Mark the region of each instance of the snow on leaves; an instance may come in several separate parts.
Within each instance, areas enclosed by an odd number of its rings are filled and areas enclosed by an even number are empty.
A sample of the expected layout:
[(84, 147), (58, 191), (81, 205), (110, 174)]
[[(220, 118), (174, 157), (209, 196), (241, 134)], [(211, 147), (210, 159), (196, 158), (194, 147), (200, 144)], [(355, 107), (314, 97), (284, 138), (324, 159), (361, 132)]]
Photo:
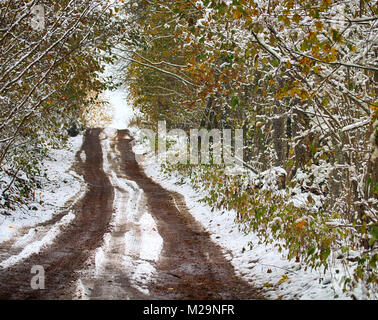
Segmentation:
[[(158, 1), (151, 3), (136, 1), (138, 7), (135, 39), (124, 58), (131, 61), (128, 78), (135, 102), (152, 123), (165, 118), (168, 126), (186, 129), (199, 127), (214, 128), (243, 128), (245, 133), (245, 158), (248, 165), (259, 178), (254, 178), (242, 187), (244, 181), (222, 178), (221, 169), (205, 169), (196, 173), (195, 181), (211, 190), (212, 195), (208, 200), (212, 205), (237, 210), (242, 220), (268, 240), (273, 233), (275, 239), (283, 240), (291, 258), (300, 257), (313, 267), (329, 266), (331, 256), (338, 257), (353, 269), (355, 275), (345, 280), (349, 287), (362, 280), (370, 287), (377, 284), (376, 269), (370, 269), (377, 257), (376, 243), (369, 231), (377, 225), (377, 201), (378, 169), (376, 159), (378, 140), (376, 97), (377, 64), (377, 4), (373, 1), (294, 0), (170, 1)], [(265, 176), (277, 166), (286, 173), (268, 186)], [(347, 259), (353, 253), (360, 257), (356, 265)], [(286, 205), (291, 199), (295, 206)], [(184, 166), (183, 171), (194, 173)], [(281, 223), (273, 223), (279, 218)]]

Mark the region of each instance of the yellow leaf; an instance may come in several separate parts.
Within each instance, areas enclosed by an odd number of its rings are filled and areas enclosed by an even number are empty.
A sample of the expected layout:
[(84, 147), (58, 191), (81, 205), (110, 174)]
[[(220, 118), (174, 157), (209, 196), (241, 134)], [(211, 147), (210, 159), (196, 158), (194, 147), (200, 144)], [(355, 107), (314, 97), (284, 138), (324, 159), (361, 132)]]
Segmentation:
[(292, 19), (294, 22), (298, 24), (301, 20), (301, 18), (296, 12)]
[(283, 283), (288, 281), (289, 279), (289, 277), (287, 275), (283, 275), (279, 281), (278, 283), (279, 285)]
[(233, 18), (236, 19), (240, 19), (243, 14), (242, 13), (242, 12), (237, 9), (235, 10), (234, 10), (233, 14)]
[(323, 23), (320, 21), (316, 21), (315, 25), (317, 30), (320, 31), (323, 29)]

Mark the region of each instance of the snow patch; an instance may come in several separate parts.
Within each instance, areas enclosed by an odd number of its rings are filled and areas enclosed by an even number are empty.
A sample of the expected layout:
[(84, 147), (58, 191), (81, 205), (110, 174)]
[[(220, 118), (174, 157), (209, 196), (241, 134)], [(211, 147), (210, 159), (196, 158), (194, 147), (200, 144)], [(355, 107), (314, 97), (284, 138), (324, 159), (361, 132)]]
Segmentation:
[[(72, 222), (76, 218), (72, 211), (71, 211), (66, 215), (48, 231), (46, 235), (40, 240), (29, 243), (25, 247), (18, 255), (12, 256), (4, 261), (0, 262), (0, 267), (7, 268), (27, 258), (33, 254), (38, 253), (44, 248), (51, 244), (57, 236), (61, 232), (62, 228)], [(28, 239), (31, 236), (28, 234), (26, 238), (25, 238), (20, 241), (26, 243), (24, 239)]]
[[(83, 135), (69, 138), (65, 149), (53, 149), (49, 151), (49, 155), (41, 167), (41, 172), (46, 174), (46, 177), (40, 179), (41, 188), (35, 191), (33, 202), (27, 207), (18, 208), (11, 212), (9, 216), (0, 215), (0, 243), (9, 240), (19, 232), (22, 228), (32, 228), (39, 224), (52, 219), (64, 206), (68, 200), (72, 199), (73, 194), (76, 198), (83, 193), (83, 178), (70, 170), (75, 160), (75, 154), (79, 151), (83, 141)], [(24, 246), (35, 237), (36, 230), (30, 229), (27, 234), (18, 239), (14, 246), (19, 247)], [(36, 245), (34, 249), (30, 246), (28, 250), (35, 251), (37, 247), (42, 247), (41, 243)], [(24, 251), (24, 257), (28, 251)], [(60, 221), (66, 221), (66, 218)]]

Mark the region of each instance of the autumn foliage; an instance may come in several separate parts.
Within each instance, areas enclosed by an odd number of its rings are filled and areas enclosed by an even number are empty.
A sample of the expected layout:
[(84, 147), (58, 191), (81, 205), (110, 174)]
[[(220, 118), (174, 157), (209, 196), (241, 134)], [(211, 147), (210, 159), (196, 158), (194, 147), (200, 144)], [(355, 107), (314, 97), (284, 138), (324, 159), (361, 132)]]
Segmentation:
[[(16, 207), (27, 209), (29, 199), (43, 177), (39, 167), (49, 148), (59, 146), (67, 137), (67, 131), (72, 125), (81, 126), (80, 121), (84, 108), (92, 101), (87, 92), (99, 92), (105, 87), (97, 72), (103, 70), (102, 62), (111, 59), (107, 53), (111, 40), (121, 29), (111, 19), (110, 5), (101, 1), (84, 0), (72, 1), (47, 1), (30, 0), (28, 1), (0, 1), (0, 190), (1, 196), (0, 208), (11, 209)], [(37, 15), (36, 8), (40, 10), (38, 17), (41, 23), (36, 27), (32, 24)]]
[(260, 234), (263, 241), (281, 240), (281, 248), (291, 258), (300, 259), (315, 268), (334, 266), (336, 260), (352, 270), (352, 275), (344, 278), (346, 291), (351, 290), (362, 281), (369, 289), (376, 288), (378, 175), (377, 156), (377, 56), (377, 3), (369, 0), (340, 2), (331, 0), (239, 1), (144, 1), (140, 0), (128, 5), (128, 11), (134, 18), (134, 25), (128, 39), (123, 42), (120, 56), (129, 63), (126, 79), (135, 103), (154, 127), (158, 120), (165, 120), (169, 127), (187, 130), (191, 128), (243, 128), (246, 148), (244, 158), (247, 169), (245, 175), (231, 178), (225, 175), (222, 166), (194, 168), (189, 165), (176, 168), (191, 176), (196, 185), (209, 191), (208, 202), (216, 207), (237, 210), (242, 224)]

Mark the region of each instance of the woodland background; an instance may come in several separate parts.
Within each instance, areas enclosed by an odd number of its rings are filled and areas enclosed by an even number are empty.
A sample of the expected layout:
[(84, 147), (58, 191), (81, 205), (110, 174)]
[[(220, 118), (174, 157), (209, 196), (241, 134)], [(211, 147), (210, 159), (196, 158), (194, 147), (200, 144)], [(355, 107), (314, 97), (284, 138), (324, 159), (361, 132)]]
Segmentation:
[[(165, 120), (169, 128), (244, 129), (244, 148), (245, 174), (225, 177), (223, 165), (193, 165), (166, 166), (167, 172), (178, 171), (191, 177), (196, 186), (210, 190), (205, 200), (214, 207), (237, 210), (241, 227), (259, 234), (261, 241), (273, 242), (290, 253), (288, 258), (304, 262), (311, 268), (332, 267), (333, 261), (338, 260), (351, 272), (345, 279), (345, 290), (351, 290), (360, 282), (373, 290), (377, 283), (378, 127), (377, 81), (378, 77), (377, 54), (377, 3), (369, 0), (334, 1), (330, 0), (183, 1), (161, 0), (146, 1), (30, 0), (30, 1), (0, 1), (0, 207), (6, 213), (17, 207), (26, 207), (42, 177), (38, 167), (50, 148), (64, 143), (68, 131), (72, 133), (86, 126), (85, 114), (95, 104), (98, 93), (116, 84), (110, 79), (104, 82), (99, 76), (105, 63), (123, 60), (122, 83), (127, 84), (135, 106), (143, 114), (134, 121), (141, 127), (156, 128), (158, 120)], [(34, 30), (30, 23), (32, 7), (41, 3), (45, 9), (45, 27), (41, 30)]]

